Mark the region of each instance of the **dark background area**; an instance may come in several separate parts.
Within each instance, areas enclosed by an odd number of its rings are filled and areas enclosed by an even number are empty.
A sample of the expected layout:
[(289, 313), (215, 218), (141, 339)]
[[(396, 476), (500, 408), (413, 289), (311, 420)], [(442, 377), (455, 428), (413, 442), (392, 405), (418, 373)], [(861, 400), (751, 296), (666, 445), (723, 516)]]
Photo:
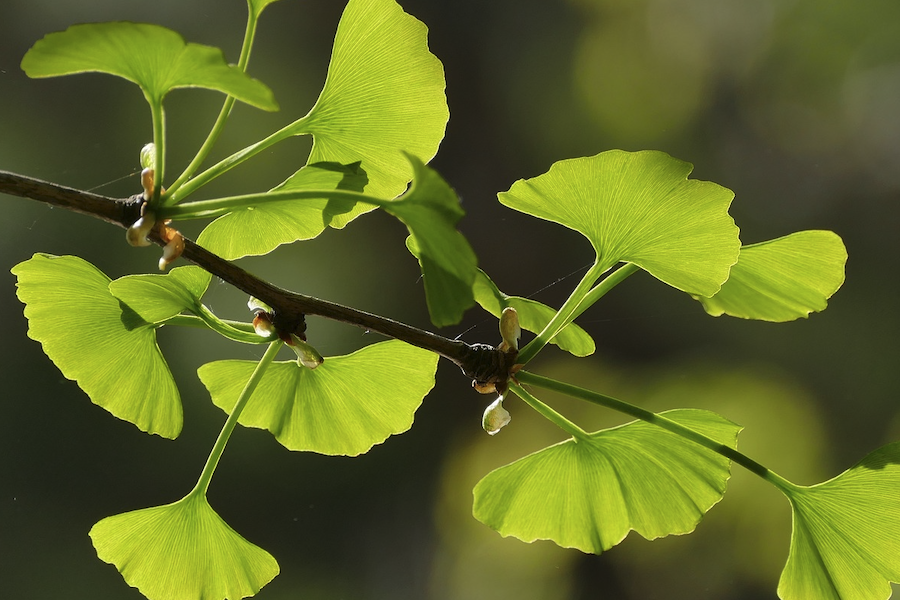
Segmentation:
[[(445, 64), (451, 120), (434, 166), (460, 194), (467, 216), (460, 225), (501, 290), (559, 305), (579, 276), (561, 279), (592, 261), (590, 245), (574, 232), (512, 212), (495, 201), (516, 179), (541, 175), (557, 160), (617, 149), (659, 149), (696, 165), (693, 177), (716, 182), (736, 191), (732, 212), (747, 244), (804, 229), (831, 229), (842, 235), (849, 252), (846, 282), (824, 313), (784, 325), (708, 317), (697, 302), (642, 273), (629, 279), (579, 320), (598, 342), (597, 355), (579, 361), (551, 348), (536, 361), (535, 369), (657, 410), (689, 406), (711, 408), (745, 426), (740, 448), (787, 478), (809, 485), (837, 474), (880, 445), (900, 438), (897, 299), (900, 292), (900, 7), (895, 1), (656, 0), (474, 1), (405, 0), (402, 6), (430, 26), (430, 48)], [(487, 398), (474, 394), (456, 368), (444, 362), (412, 429), (354, 460), (288, 452), (263, 431), (237, 429), (210, 489), (210, 503), (236, 530), (277, 557), (283, 572), (257, 596), (261, 599), (700, 599), (772, 599), (791, 535), (788, 505), (776, 492), (737, 468), (725, 498), (691, 535), (648, 542), (633, 536), (602, 557), (499, 537), (471, 517), (471, 488), (488, 471), (562, 437), (515, 399), (507, 403), (514, 421), (493, 439), (478, 427)], [(148, 436), (93, 405), (74, 383), (66, 380), (30, 339), (9, 268), (37, 252), (81, 255), (112, 277), (155, 270), (159, 250), (128, 247), (119, 228), (5, 195), (0, 200), (0, 400), (0, 578), (5, 598), (140, 598), (93, 550), (86, 532), (103, 516), (177, 500), (191, 488), (224, 419), (196, 378), (196, 367), (213, 359), (258, 357), (260, 350), (221, 342), (210, 334), (162, 330), (159, 340), (183, 392), (185, 431), (176, 442)], [(190, 41), (219, 46), (236, 61), (244, 28), (245, 7), (240, 0), (178, 2), (5, 0), (0, 8), (0, 168), (114, 196), (136, 193), (139, 148), (151, 138), (149, 113), (136, 86), (102, 74), (29, 81), (18, 67), (22, 55), (41, 36), (79, 22), (126, 20), (154, 22), (176, 29)], [(385, 215), (371, 214), (346, 228), (244, 263), (250, 271), (288, 288), (429, 327), (417, 265), (404, 248), (405, 229)], [(219, 158), (306, 114), (320, 91), (342, 2), (283, 0), (263, 13), (250, 71), (273, 88), (282, 110), (272, 115), (238, 105), (220, 144)], [(187, 164), (217, 114), (222, 96), (209, 91), (176, 91), (167, 99), (170, 173)], [(310, 141), (298, 138), (282, 144), (211, 185), (209, 195), (270, 189), (303, 165)], [(373, 340), (353, 328), (310, 320), (310, 335), (323, 355), (345, 353)], [(496, 321), (474, 308), (463, 323), (440, 333), (496, 344)], [(215, 282), (208, 301), (221, 317), (246, 318), (245, 297)], [(559, 400), (558, 407), (587, 428), (622, 422), (598, 409)]]

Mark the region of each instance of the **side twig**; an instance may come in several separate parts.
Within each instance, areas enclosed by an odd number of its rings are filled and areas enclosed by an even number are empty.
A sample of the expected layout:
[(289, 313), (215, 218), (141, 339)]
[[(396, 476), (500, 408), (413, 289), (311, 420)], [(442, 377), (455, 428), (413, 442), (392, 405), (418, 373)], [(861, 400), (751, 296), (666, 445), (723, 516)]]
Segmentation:
[[(237, 265), (218, 256), (186, 238), (182, 257), (242, 291), (263, 301), (275, 310), (275, 326), (285, 332), (303, 333), (305, 315), (314, 315), (357, 326), (434, 352), (456, 364), (466, 376), (479, 383), (505, 382), (512, 366), (507, 364), (507, 354), (487, 344), (472, 344), (448, 338), (395, 320), (280, 288), (251, 274)], [(23, 197), (84, 214), (127, 229), (140, 217), (141, 196), (137, 195), (124, 199), (111, 198), (0, 170), (0, 193)], [(151, 240), (163, 247), (166, 243), (155, 229), (149, 236)]]

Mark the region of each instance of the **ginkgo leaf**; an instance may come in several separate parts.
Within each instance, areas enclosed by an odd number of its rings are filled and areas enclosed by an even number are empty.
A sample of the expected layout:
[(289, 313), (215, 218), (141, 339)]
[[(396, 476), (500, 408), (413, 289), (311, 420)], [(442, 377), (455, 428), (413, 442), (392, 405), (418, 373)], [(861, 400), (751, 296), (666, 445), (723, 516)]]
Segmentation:
[(406, 155), (414, 168), (415, 176), (411, 189), (397, 200), (383, 204), (383, 209), (403, 222), (412, 236), (407, 245), (419, 261), (422, 270), (428, 308), (432, 322), (440, 327), (458, 323), (465, 311), (475, 303), (472, 288), (477, 270), (477, 258), (468, 242), (455, 226), (464, 213), (454, 192), (440, 176), (414, 156)]
[(582, 233), (594, 246), (600, 266), (609, 268), (620, 262), (634, 263), (669, 285), (686, 292), (701, 296), (713, 296), (728, 277), (731, 266), (737, 261), (740, 248), (738, 230), (728, 212), (734, 193), (714, 183), (688, 179), (693, 166), (659, 151), (628, 152), (613, 150), (591, 157), (556, 162), (547, 173), (531, 179), (516, 181), (508, 192), (498, 194), (501, 203), (527, 214), (558, 223)]
[[(320, 96), (308, 115), (296, 123), (295, 134), (311, 133), (315, 137), (308, 163), (329, 161), (347, 164), (360, 161), (369, 178), (366, 194), (389, 200), (403, 192), (414, 171), (402, 152), (411, 154), (426, 162), (434, 156), (443, 137), (449, 114), (446, 102), (443, 64), (428, 50), (426, 26), (401, 8), (394, 0), (348, 0), (338, 27), (326, 81)], [(373, 206), (359, 205), (348, 213), (335, 217), (331, 224), (339, 228)]]
[[(250, 255), (265, 255), (280, 245), (296, 241), (315, 238), (329, 225), (335, 216), (347, 212), (353, 208), (355, 203), (322, 198), (265, 203), (237, 210), (218, 218), (205, 228), (197, 240), (200, 245), (228, 260)], [(350, 165), (342, 165), (335, 163), (318, 163), (303, 167), (287, 180), (270, 191), (279, 192), (295, 190), (342, 190), (362, 192), (368, 180), (366, 174), (357, 163)]]
[(870, 454), (856, 465), (833, 479), (814, 486), (791, 486), (782, 488), (791, 502), (793, 510), (793, 530), (789, 557), (778, 586), (778, 595), (785, 600), (884, 600), (891, 596), (891, 582), (900, 582), (900, 455), (900, 441), (886, 446)]
[[(354, 456), (365, 452), (391, 435), (404, 432), (412, 425), (414, 413), (433, 386), (438, 355), (398, 341), (388, 341), (370, 345), (348, 356), (327, 357), (315, 370), (300, 366), (296, 361), (272, 363), (239, 418), (241, 425), (269, 430), (287, 449), (312, 451), (324, 454)], [(227, 360), (202, 365), (197, 372), (216, 405), (229, 413), (257, 364), (249, 361)]]
[(179, 393), (168, 367), (157, 345), (155, 329), (112, 295), (109, 290), (110, 279), (91, 264), (77, 257), (35, 254), (32, 258), (15, 266), (12, 271), (18, 278), (18, 297), (26, 305), (24, 312), (29, 322), (28, 336), (41, 343), (44, 351), (66, 378), (76, 381), (92, 401), (119, 418), (131, 422), (143, 431), (169, 438), (177, 438), (182, 426), (182, 409)]
[(271, 111), (278, 108), (270, 89), (260, 82), (249, 77), (237, 67), (228, 65), (221, 51), (217, 48), (186, 42), (178, 33), (157, 25), (126, 22), (111, 22), (73, 25), (64, 31), (49, 34), (37, 42), (24, 56), (21, 66), (28, 76), (34, 78), (50, 77), (88, 72), (102, 72), (125, 78), (141, 87), (150, 103), (159, 104), (167, 93), (175, 88), (196, 87), (217, 90), (256, 107)]
[[(473, 512), (476, 518), (505, 536), (512, 536), (527, 542), (548, 538), (561, 546), (576, 548), (589, 553), (599, 553), (619, 544), (632, 529), (647, 539), (691, 532), (705, 513), (722, 498), (730, 475), (730, 460), (690, 441), (641, 420), (618, 427), (594, 433), (582, 440), (571, 439), (537, 452), (492, 472), (479, 482), (474, 491), (475, 500)], [(739, 426), (709, 411), (683, 409), (660, 413), (668, 418), (731, 447), (735, 447)]]
[(279, 573), (278, 564), (269, 553), (252, 544), (235, 532), (210, 506), (202, 493), (192, 493), (175, 503), (130, 512), (108, 517), (95, 524), (89, 533), (99, 558), (116, 566), (128, 584), (137, 588), (150, 600), (238, 600), (255, 594)]
[[(475, 299), (486, 311), (499, 318), (504, 308), (511, 307), (516, 309), (520, 326), (524, 329), (536, 333), (542, 331), (556, 313), (556, 310), (536, 301), (516, 296), (508, 296), (500, 291), (486, 273), (479, 269), (473, 287)], [(550, 342), (578, 357), (588, 356), (595, 351), (595, 345), (591, 336), (576, 324), (571, 323), (558, 334)]]
[(743, 247), (738, 261), (732, 268), (729, 278), (718, 293), (708, 298), (698, 297), (705, 310), (714, 317), (726, 314), (740, 318), (782, 322), (808, 317), (811, 312), (825, 310), (828, 300), (843, 284), (847, 252), (840, 237), (829, 231), (803, 231), (776, 239)]
[(134, 311), (145, 321), (151, 323), (160, 323), (173, 316), (197, 307), (211, 280), (211, 275), (201, 268), (194, 266), (182, 266), (171, 270), (168, 274), (147, 274), (126, 276), (113, 281), (109, 285), (109, 289), (112, 294)]

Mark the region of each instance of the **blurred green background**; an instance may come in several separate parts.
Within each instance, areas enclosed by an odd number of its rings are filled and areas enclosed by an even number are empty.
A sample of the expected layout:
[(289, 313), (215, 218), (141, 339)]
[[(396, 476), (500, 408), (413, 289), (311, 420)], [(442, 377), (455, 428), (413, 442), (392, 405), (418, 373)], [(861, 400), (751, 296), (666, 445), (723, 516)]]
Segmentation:
[[(516, 214), (495, 201), (516, 179), (543, 174), (554, 161), (613, 149), (661, 149), (696, 165), (694, 177), (721, 183), (737, 193), (732, 210), (746, 244), (804, 229), (833, 229), (848, 246), (847, 280), (824, 314), (782, 325), (707, 317), (697, 302), (642, 273), (631, 278), (579, 320), (598, 342), (597, 355), (580, 361), (548, 349), (533, 368), (657, 410), (684, 406), (711, 408), (745, 426), (740, 448), (797, 483), (814, 483), (837, 474), (880, 445), (899, 438), (900, 228), (900, 4), (893, 0), (491, 0), (406, 0), (402, 6), (430, 26), (430, 47), (445, 64), (451, 120), (434, 166), (457, 189), (468, 215), (460, 225), (501, 290), (559, 305), (578, 276), (558, 281), (592, 260), (589, 244), (564, 228)], [(427, 398), (412, 429), (354, 460), (288, 452), (263, 431), (238, 429), (209, 491), (212, 505), (236, 530), (277, 557), (283, 572), (257, 596), (263, 600), (300, 599), (740, 599), (773, 598), (791, 533), (787, 501), (737, 468), (726, 495), (691, 535), (650, 542), (632, 537), (602, 557), (501, 538), (471, 518), (471, 488), (487, 471), (562, 437), (517, 400), (507, 402), (513, 424), (491, 439), (478, 426), (487, 397), (477, 396), (452, 364), (441, 363), (436, 391)], [(122, 231), (89, 218), (3, 195), (0, 222), (0, 398), (0, 579), (5, 599), (140, 599), (93, 551), (86, 531), (103, 516), (179, 499), (193, 484), (225, 416), (211, 404), (194, 371), (209, 359), (258, 357), (259, 349), (221, 343), (210, 334), (162, 330), (159, 340), (183, 391), (185, 431), (176, 442), (145, 435), (93, 405), (30, 341), (9, 268), (37, 252), (81, 255), (112, 276), (154, 271), (159, 251), (127, 247)], [(24, 52), (42, 35), (81, 21), (145, 20), (175, 28), (192, 41), (219, 46), (236, 61), (246, 16), (242, 0), (114, 1), (3, 0), (0, 10), (0, 168), (114, 196), (138, 192), (138, 151), (150, 137), (149, 113), (136, 86), (101, 74), (31, 82), (17, 67)], [(428, 327), (417, 265), (404, 248), (405, 229), (384, 215), (373, 214), (311, 242), (281, 248), (267, 259), (245, 260), (245, 267), (279, 285)], [(343, 4), (332, 0), (283, 0), (265, 10), (250, 71), (273, 88), (283, 110), (270, 115), (238, 105), (220, 146), (220, 157), (306, 114), (324, 81), (331, 41)], [(222, 99), (207, 91), (176, 91), (167, 99), (171, 170), (182, 167), (202, 141)], [(287, 142), (216, 182), (209, 194), (268, 190), (303, 164), (310, 142), (300, 139)], [(358, 330), (310, 319), (310, 338), (323, 354), (343, 353), (375, 340)], [(498, 342), (496, 322), (474, 308), (463, 324), (441, 332), (471, 341)], [(215, 282), (208, 302), (223, 317), (246, 318), (245, 297)], [(620, 423), (618, 415), (560, 400), (559, 409), (591, 428)]]

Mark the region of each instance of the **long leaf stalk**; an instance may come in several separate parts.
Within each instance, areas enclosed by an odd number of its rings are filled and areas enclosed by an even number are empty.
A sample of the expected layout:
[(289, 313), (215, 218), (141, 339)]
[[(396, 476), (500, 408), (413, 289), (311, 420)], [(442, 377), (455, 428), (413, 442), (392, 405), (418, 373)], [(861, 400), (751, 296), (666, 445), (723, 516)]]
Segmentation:
[(193, 315), (182, 314), (169, 318), (162, 325), (168, 325), (199, 328), (217, 332), (227, 338), (238, 342), (259, 344), (268, 343), (274, 340), (262, 337), (255, 333), (252, 324), (243, 322), (214, 318), (218, 322), (216, 326), (203, 318)]
[(578, 441), (586, 439), (590, 435), (577, 425), (547, 405), (531, 394), (520, 385), (511, 382), (509, 389), (517, 395), (537, 412), (555, 424)]
[(538, 335), (521, 349), (517, 360), (520, 364), (526, 364), (564, 328), (592, 304), (627, 277), (637, 270), (636, 266), (629, 264), (625, 265), (611, 274), (594, 288), (594, 284), (609, 267), (602, 263), (596, 261), (582, 279), (556, 314)]
[(614, 271), (593, 288), (591, 289), (565, 323), (567, 325), (579, 316), (612, 289), (631, 275), (640, 270), (640, 267), (632, 263), (627, 263)]
[(178, 220), (185, 220), (216, 217), (243, 208), (258, 206), (269, 203), (308, 199), (322, 199), (349, 200), (355, 202), (362, 202), (379, 206), (387, 204), (386, 201), (358, 192), (343, 190), (289, 190), (285, 191), (270, 192), (227, 197), (186, 203), (176, 206), (168, 207), (158, 211), (158, 218)]
[(212, 449), (204, 467), (194, 488), (188, 495), (201, 494), (205, 495), (212, 477), (227, 443), (238, 422), (240, 415), (262, 378), (268, 367), (274, 359), (283, 344), (280, 340), (271, 343), (257, 365), (231, 411)]
[[(217, 141), (234, 106), (235, 100), (234, 96), (228, 96), (225, 101), (208, 135), (195, 156), (179, 177), (169, 186), (169, 192), (164, 196), (162, 204), (164, 206), (172, 203), (172, 194), (180, 188), (197, 170), (206, 158)], [(248, 19), (239, 59), (237, 67), (246, 72), (255, 35), (258, 18), (252, 9), (248, 4)]]
[(660, 427), (696, 443), (733, 461), (786, 493), (797, 486), (789, 481), (735, 449), (710, 438), (694, 430), (661, 415), (617, 399), (553, 379), (521, 370), (516, 376), (520, 383), (531, 385), (554, 391), (620, 412)]
[(166, 143), (165, 132), (165, 113), (161, 101), (150, 101), (152, 121), (154, 149), (155, 147), (154, 166), (153, 195), (151, 199), (151, 204), (156, 205), (159, 203), (165, 174), (165, 147)]
[(302, 117), (268, 136), (262, 140), (234, 153), (182, 185), (180, 189), (169, 197), (168, 204), (175, 204), (183, 201), (191, 194), (214, 179), (259, 153), (279, 142), (294, 136), (306, 133), (304, 126), (306, 122), (306, 117)]

